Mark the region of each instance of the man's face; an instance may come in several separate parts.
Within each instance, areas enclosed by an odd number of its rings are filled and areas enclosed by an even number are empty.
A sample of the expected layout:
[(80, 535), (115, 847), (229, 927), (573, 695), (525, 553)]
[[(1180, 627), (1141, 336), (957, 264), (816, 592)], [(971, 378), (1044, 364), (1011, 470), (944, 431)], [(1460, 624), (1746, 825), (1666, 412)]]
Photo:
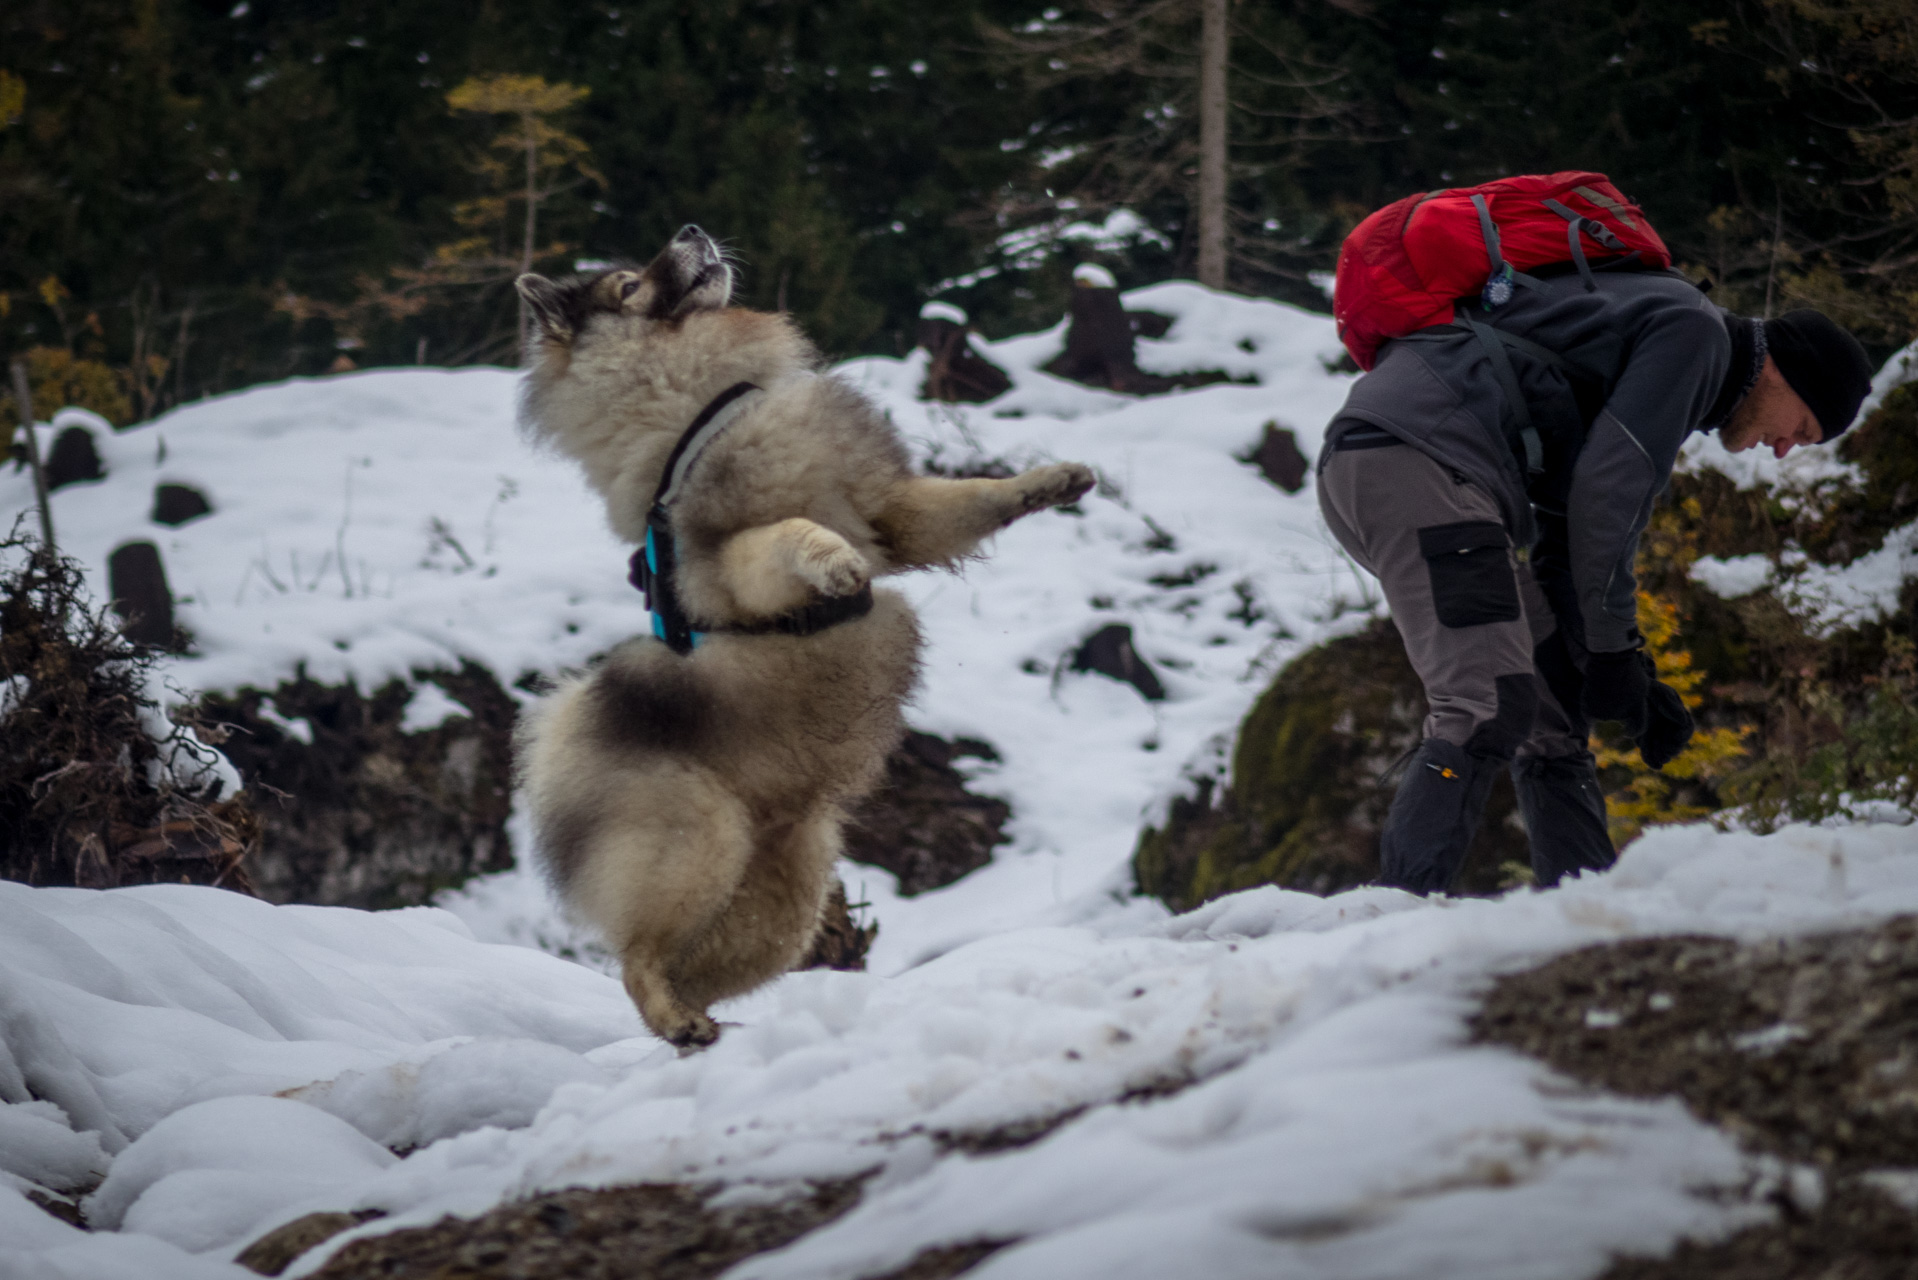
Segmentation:
[(1823, 439), (1823, 430), (1812, 411), (1794, 391), (1768, 355), (1756, 384), (1740, 406), (1720, 429), (1721, 442), (1729, 452), (1741, 452), (1761, 445), (1770, 448), (1781, 460), (1794, 446), (1820, 443)]

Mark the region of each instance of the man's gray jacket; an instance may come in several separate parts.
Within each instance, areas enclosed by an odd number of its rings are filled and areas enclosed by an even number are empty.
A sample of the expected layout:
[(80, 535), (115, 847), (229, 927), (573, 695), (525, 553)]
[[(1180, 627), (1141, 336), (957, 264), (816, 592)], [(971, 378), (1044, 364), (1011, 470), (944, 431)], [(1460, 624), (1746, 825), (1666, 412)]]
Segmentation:
[(1389, 342), (1373, 370), (1356, 383), (1328, 435), (1321, 466), (1344, 435), (1369, 423), (1470, 479), (1497, 498), (1515, 545), (1531, 549), (1544, 533), (1569, 575), (1569, 584), (1550, 593), (1560, 622), (1588, 652), (1611, 652), (1637, 644), (1634, 561), (1638, 541), (1685, 438), (1713, 411), (1733, 359), (1726, 315), (1695, 286), (1672, 272), (1599, 271), (1591, 291), (1576, 274), (1523, 283), (1509, 302), (1490, 313), (1474, 305), (1468, 315), (1568, 360), (1588, 377), (1572, 376), (1522, 347), (1505, 353), (1542, 448), (1530, 467), (1516, 441), (1516, 417), (1501, 386), (1501, 372), (1484, 336), (1454, 324)]

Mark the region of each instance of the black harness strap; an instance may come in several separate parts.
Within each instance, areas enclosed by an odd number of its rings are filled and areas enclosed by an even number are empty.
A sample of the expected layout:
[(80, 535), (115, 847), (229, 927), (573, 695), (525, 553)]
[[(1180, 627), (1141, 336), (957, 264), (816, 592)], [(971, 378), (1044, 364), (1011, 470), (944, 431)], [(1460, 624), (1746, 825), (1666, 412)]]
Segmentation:
[(653, 617), (655, 634), (681, 656), (691, 652), (698, 636), (676, 592), (676, 554), (669, 516), (670, 505), (705, 445), (727, 425), (718, 419), (724, 410), (759, 387), (744, 381), (727, 388), (706, 405), (680, 437), (668, 457), (647, 516), (645, 542), (629, 561), (629, 579), (644, 595)]
[(802, 608), (763, 622), (720, 626), (710, 629), (719, 632), (744, 635), (779, 634), (795, 636), (809, 636), (834, 626), (860, 618), (871, 612), (875, 601), (869, 584), (853, 595), (824, 598)]
[(755, 384), (741, 381), (725, 390), (708, 403), (680, 437), (669, 456), (647, 517), (646, 542), (630, 559), (629, 580), (644, 593), (649, 611), (653, 614), (655, 634), (678, 654), (689, 654), (701, 636), (712, 633), (750, 635), (777, 634), (805, 637), (871, 613), (874, 602), (870, 585), (849, 596), (826, 598), (763, 622), (698, 627), (686, 613), (676, 591), (676, 546), (670, 523), (670, 509), (704, 449), (731, 424), (731, 416), (724, 413), (744, 396), (761, 389)]

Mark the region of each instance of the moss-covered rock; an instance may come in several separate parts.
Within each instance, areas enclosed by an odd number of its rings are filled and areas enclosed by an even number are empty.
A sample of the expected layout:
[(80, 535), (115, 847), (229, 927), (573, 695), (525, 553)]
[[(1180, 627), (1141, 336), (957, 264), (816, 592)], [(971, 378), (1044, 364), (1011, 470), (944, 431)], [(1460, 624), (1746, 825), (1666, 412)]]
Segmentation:
[[(1194, 795), (1173, 800), (1164, 827), (1148, 827), (1137, 846), (1134, 863), (1138, 889), (1181, 911), (1230, 892), (1268, 883), (1325, 894), (1369, 881), (1378, 874), (1378, 835), (1395, 789), (1394, 766), (1419, 742), (1427, 702), (1394, 626), (1382, 618), (1360, 633), (1330, 641), (1301, 655), (1285, 667), (1239, 726), (1229, 783), (1221, 793), (1212, 779), (1201, 779)], [(1462, 892), (1488, 892), (1510, 882), (1507, 863), (1527, 858), (1509, 780), (1500, 776), (1460, 883)]]

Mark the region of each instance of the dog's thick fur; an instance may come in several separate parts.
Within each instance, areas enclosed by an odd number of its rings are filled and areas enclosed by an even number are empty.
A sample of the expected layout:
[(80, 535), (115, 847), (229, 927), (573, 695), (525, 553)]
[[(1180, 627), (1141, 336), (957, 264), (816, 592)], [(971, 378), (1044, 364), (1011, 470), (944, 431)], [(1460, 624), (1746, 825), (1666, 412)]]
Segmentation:
[(1045, 466), (1007, 480), (918, 477), (889, 422), (848, 384), (817, 373), (818, 354), (784, 317), (729, 307), (731, 272), (709, 238), (688, 227), (645, 270), (616, 270), (559, 283), (528, 275), (518, 282), (528, 310), (522, 424), (582, 465), (620, 537), (638, 544), (666, 459), (683, 431), (719, 393), (744, 380), (765, 389), (703, 453), (672, 513), (679, 597), (696, 627), (712, 631), (688, 657), (647, 636), (621, 644), (593, 674), (560, 687), (521, 727), (519, 762), (547, 872), (567, 905), (603, 931), (622, 959), (625, 985), (649, 1028), (679, 1046), (707, 1044), (718, 1035), (707, 1005), (752, 989), (792, 967), (810, 946), (833, 871), (846, 806), (871, 788), (902, 731), (901, 706), (915, 681), (920, 641), (913, 612), (896, 592), (876, 591), (871, 613), (812, 635), (730, 634), (723, 628), (764, 622), (823, 599), (856, 594), (881, 574), (959, 563), (988, 535), (1023, 515), (1082, 497), (1095, 477), (1077, 464)]

